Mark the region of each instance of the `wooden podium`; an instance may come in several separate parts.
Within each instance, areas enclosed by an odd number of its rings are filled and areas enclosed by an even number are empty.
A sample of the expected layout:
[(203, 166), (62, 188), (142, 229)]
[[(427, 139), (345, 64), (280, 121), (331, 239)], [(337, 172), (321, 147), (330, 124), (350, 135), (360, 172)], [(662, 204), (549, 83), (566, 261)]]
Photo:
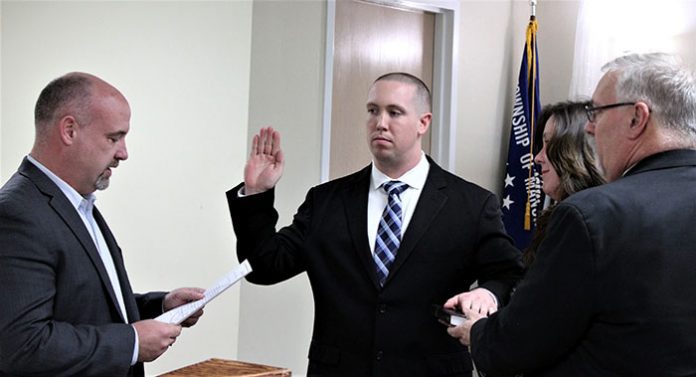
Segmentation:
[(208, 360), (194, 364), (160, 375), (160, 376), (175, 377), (181, 376), (214, 377), (290, 377), (292, 372), (288, 369), (231, 360), (213, 358)]

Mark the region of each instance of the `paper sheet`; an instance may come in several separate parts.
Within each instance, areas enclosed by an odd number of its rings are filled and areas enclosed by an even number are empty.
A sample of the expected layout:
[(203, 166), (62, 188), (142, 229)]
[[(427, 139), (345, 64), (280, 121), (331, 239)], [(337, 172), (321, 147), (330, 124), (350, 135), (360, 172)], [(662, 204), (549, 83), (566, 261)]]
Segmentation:
[(248, 261), (244, 260), (241, 264), (233, 269), (220, 279), (212, 286), (207, 289), (204, 293), (204, 298), (175, 308), (164, 313), (155, 319), (162, 322), (174, 324), (179, 324), (196, 312), (220, 294), (252, 271), (252, 269)]

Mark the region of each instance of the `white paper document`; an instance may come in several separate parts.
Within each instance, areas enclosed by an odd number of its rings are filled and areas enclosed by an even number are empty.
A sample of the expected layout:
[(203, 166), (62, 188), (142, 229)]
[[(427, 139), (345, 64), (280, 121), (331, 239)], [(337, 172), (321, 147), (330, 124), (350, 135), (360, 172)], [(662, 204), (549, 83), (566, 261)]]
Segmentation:
[(179, 324), (199, 310), (225, 290), (233, 285), (253, 270), (248, 261), (244, 260), (241, 264), (233, 269), (220, 279), (212, 286), (207, 289), (204, 293), (204, 298), (178, 307), (168, 311), (154, 319), (162, 322), (174, 324)]

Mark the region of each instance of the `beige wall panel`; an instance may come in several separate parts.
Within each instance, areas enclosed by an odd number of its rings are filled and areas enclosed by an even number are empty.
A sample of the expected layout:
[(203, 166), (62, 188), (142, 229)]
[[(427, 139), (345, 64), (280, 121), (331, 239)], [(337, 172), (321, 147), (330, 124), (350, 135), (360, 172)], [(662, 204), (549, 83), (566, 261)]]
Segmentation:
[[(278, 227), (290, 224), (293, 215), (302, 202), (309, 188), (320, 183), (320, 173), (324, 72), (324, 60), (326, 4), (322, 1), (308, 0), (287, 0), (267, 1), (253, 2), (253, 17), (251, 67), (249, 91), (249, 136), (256, 134), (262, 126), (271, 125), (281, 133), (283, 149), (286, 161), (283, 175), (275, 190), (275, 205), (280, 215)], [(313, 299), (306, 273), (289, 280), (269, 287), (242, 282), (240, 305), (239, 359), (290, 368), (295, 376), (303, 376), (306, 372), (308, 352), (313, 320)], [(241, 170), (236, 179), (242, 180)], [(249, 146), (251, 137), (244, 140)]]
[[(131, 130), (127, 138), (129, 158), (116, 168), (108, 190), (97, 193), (97, 204), (118, 240), (134, 291), (168, 290), (183, 286), (209, 286), (238, 263), (234, 254), (234, 239), (224, 192), (240, 179), (246, 157), (247, 123), (252, 4), (245, 1), (143, 2), (96, 1), (1, 1), (2, 109), (0, 128), (2, 135), (2, 170), (0, 185), (9, 178), (33, 144), (33, 107), (40, 90), (51, 80), (66, 72), (85, 71), (96, 74), (118, 87), (128, 99), (132, 108)], [(146, 375), (154, 375), (212, 357), (236, 358), (239, 326), (239, 286), (235, 286), (207, 306), (205, 315), (195, 327), (184, 330), (174, 346), (155, 362), (146, 364)]]
[[(541, 0), (537, 7), (537, 20), (539, 24), (538, 34), (539, 68), (539, 81), (540, 98), (542, 106), (548, 104), (568, 99), (573, 69), (574, 49), (577, 19), (579, 7), (579, 1), (557, 1)], [(529, 14), (529, 6), (520, 8), (520, 14)], [(524, 32), (522, 29), (521, 34), (520, 44), (524, 46)], [(591, 92), (586, 95), (591, 97)], [(519, 59), (521, 60), (521, 51)]]

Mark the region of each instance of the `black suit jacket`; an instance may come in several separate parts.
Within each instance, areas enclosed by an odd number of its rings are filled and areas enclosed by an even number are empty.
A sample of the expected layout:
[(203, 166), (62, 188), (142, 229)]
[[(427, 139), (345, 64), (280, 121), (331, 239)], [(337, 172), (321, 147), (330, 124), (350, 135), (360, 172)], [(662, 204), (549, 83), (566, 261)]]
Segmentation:
[[(121, 314), (109, 279), (94, 243), (78, 213), (59, 188), (38, 168), (25, 159), (18, 170), (0, 190), (0, 313), (0, 376), (112, 376), (143, 375), (143, 366), (139, 363), (130, 368), (135, 339), (134, 330), (125, 321)], [(161, 312), (163, 292), (140, 295), (133, 294), (123, 263), (121, 251), (99, 211), (95, 207), (94, 216), (109, 247), (119, 279), (128, 317), (131, 322), (144, 318), (152, 318)]]
[(367, 209), (370, 178), (370, 165), (357, 173), (311, 188), (295, 216), (292, 224), (276, 232), (277, 212), (273, 209), (274, 191), (238, 198), (237, 192), (241, 185), (228, 192), (228, 200), (238, 244), (237, 252), (240, 260), (248, 258), (254, 270), (247, 278), (252, 283), (273, 284), (307, 271), (315, 302), (315, 320), (309, 355), (309, 376), (470, 376), (472, 367), (467, 350), (447, 334), (445, 327), (432, 315), (432, 304), (443, 304), (451, 296), (468, 290), (474, 281), (494, 292), (502, 303), (522, 272), (519, 254), (504, 231), (498, 201), (494, 195), (445, 171), (431, 161), (428, 177), (384, 287), (379, 286), (367, 234)]
[(559, 204), (552, 217), (546, 238), (540, 246), (536, 260), (514, 294), (508, 306), (488, 319), (477, 322), (472, 328), (472, 354), (477, 367), (494, 375), (524, 372), (526, 376), (696, 376), (696, 233), (693, 228), (696, 220), (696, 150), (675, 150), (651, 156), (643, 160), (617, 181), (577, 193)]

